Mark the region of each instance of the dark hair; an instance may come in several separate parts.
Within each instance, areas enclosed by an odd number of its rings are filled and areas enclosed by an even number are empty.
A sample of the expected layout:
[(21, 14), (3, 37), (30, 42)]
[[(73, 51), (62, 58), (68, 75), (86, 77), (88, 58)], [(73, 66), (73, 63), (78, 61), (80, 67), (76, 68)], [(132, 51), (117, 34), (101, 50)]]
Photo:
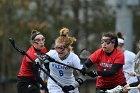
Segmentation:
[(113, 42), (115, 43), (114, 47), (116, 48), (118, 46), (118, 42), (117, 35), (115, 33), (109, 32), (105, 32), (107, 33), (103, 33), (102, 36), (103, 37), (109, 37), (112, 41)]
[(120, 38), (124, 40), (124, 38), (121, 32), (118, 32), (116, 33), (118, 38)]

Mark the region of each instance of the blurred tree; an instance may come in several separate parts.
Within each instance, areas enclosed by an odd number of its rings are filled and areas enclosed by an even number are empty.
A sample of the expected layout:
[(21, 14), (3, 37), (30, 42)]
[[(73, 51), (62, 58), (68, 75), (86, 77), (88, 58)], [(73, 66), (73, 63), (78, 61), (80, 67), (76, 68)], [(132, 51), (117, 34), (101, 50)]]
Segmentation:
[(139, 48), (137, 46), (138, 41), (140, 41), (140, 36), (139, 38), (140, 32), (140, 25), (139, 27), (140, 21), (140, 7), (139, 6), (135, 8), (134, 9), (134, 25), (133, 23), (134, 27), (134, 30), (133, 30), (135, 38), (134, 40), (134, 44), (133, 47), (134, 45), (133, 49), (135, 52), (136, 54), (139, 50)]
[[(1, 47), (2, 57), (1, 55), (2, 60), (1, 62), (2, 64), (0, 68), (1, 68), (1, 76), (7, 77), (11, 77), (16, 76), (17, 70), (13, 71), (11, 69), (15, 68), (16, 70), (16, 64), (20, 64), (22, 56), (18, 57), (18, 59), (16, 63), (15, 60), (19, 55), (15, 54), (14, 48), (13, 50), (9, 44), (8, 39), (9, 37), (13, 37), (16, 39), (17, 43), (21, 48), (26, 50), (30, 45), (29, 43), (30, 35), (32, 29), (36, 29), (40, 31), (45, 34), (46, 38), (46, 45), (49, 50), (54, 42), (54, 39), (58, 36), (59, 32), (58, 31), (63, 27), (67, 27), (71, 30), (71, 34), (75, 36), (78, 40), (78, 44), (76, 42), (74, 46), (75, 52), (82, 50), (78, 48), (79, 44), (81, 44), (81, 40), (84, 36), (85, 42), (81, 45), (88, 48), (92, 48), (93, 49), (100, 46), (97, 46), (99, 42), (94, 42), (96, 43), (88, 44), (92, 42), (88, 42), (87, 40), (90, 34), (95, 34), (98, 38), (98, 34), (103, 31), (111, 30), (114, 28), (113, 25), (113, 17), (107, 13), (107, 9), (106, 9), (103, 1), (101, 0), (68, 0), (36, 0), (30, 0), (32, 1), (26, 0), (2, 0), (0, 3), (0, 17), (1, 15), (0, 22), (1, 22), (0, 29), (1, 33), (0, 34), (0, 38), (2, 38)], [(84, 33), (85, 34), (80, 34), (80, 33)], [(8, 59), (6, 58), (9, 57)]]
[(0, 10), (1, 14), (0, 12), (1, 20), (0, 18), (1, 22), (0, 20), (1, 23), (0, 28), (2, 32), (1, 39), (2, 37), (1, 42), (2, 40), (1, 44), (2, 46), (1, 50), (2, 48), (1, 52), (2, 54), (1, 58), (2, 56), (1, 60), (2, 58), (1, 63), (1, 78), (3, 79), (8, 76), (11, 76), (12, 72), (11, 73), (12, 69), (11, 70), (12, 66), (12, 65), (10, 61), (12, 54), (13, 53), (9, 52), (10, 50), (9, 45), (7, 41), (8, 39), (8, 37), (12, 32), (9, 30), (13, 30), (13, 24), (11, 23), (13, 20), (11, 15), (13, 15), (14, 11), (11, 9), (15, 7), (12, 6), (12, 1), (4, 0), (3, 0), (3, 2), (1, 2), (1, 6)]

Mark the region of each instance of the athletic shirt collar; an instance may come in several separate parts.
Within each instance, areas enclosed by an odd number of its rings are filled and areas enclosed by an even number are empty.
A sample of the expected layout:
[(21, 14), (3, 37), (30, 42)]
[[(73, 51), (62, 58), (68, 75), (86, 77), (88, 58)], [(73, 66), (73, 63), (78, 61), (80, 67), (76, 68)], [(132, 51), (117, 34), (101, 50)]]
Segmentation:
[(70, 52), (63, 57), (58, 57), (62, 60), (64, 60), (69, 56)]
[(39, 50), (37, 49), (33, 46), (34, 49), (38, 55), (46, 54), (42, 51), (44, 50)]
[(114, 48), (112, 52), (108, 53), (104, 52), (109, 56), (114, 52), (115, 48)]

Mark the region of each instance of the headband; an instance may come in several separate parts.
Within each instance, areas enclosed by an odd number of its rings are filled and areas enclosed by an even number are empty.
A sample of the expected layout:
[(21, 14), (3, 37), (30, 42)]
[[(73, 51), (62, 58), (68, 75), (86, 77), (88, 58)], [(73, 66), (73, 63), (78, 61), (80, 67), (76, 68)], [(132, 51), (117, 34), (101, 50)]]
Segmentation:
[(33, 39), (38, 35), (43, 35), (39, 32), (35, 32), (37, 33), (33, 33), (31, 36), (31, 40), (35, 40)]
[(118, 38), (118, 43), (120, 44), (124, 44), (124, 40), (120, 38)]

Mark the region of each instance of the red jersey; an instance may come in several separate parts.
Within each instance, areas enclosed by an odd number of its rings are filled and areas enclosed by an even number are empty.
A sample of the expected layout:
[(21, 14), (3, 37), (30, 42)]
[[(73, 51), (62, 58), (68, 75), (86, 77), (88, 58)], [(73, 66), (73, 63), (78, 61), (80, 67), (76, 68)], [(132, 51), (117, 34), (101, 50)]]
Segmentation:
[[(90, 60), (97, 65), (99, 71), (101, 71), (110, 70), (112, 66), (112, 65), (117, 63), (120, 64), (124, 64), (124, 56), (123, 52), (122, 52), (115, 48), (112, 54), (108, 56), (102, 49), (99, 49), (96, 51), (90, 56), (89, 57)], [(112, 88), (118, 86), (116, 85), (121, 85), (126, 84), (126, 80), (123, 72), (123, 66), (115, 75), (111, 76), (105, 76), (107, 77), (99, 76), (97, 77), (96, 86), (96, 88)]]
[[(32, 73), (29, 66), (28, 62), (33, 62), (26, 56), (24, 56), (22, 62), (19, 73), (18, 72), (18, 76), (25, 76), (29, 77), (33, 79), (35, 79), (35, 78)], [(34, 61), (37, 57), (34, 55), (38, 52), (37, 51), (33, 46), (29, 48), (27, 52), (27, 53)], [(46, 54), (47, 52), (46, 48), (43, 49), (39, 52), (42, 54)]]

